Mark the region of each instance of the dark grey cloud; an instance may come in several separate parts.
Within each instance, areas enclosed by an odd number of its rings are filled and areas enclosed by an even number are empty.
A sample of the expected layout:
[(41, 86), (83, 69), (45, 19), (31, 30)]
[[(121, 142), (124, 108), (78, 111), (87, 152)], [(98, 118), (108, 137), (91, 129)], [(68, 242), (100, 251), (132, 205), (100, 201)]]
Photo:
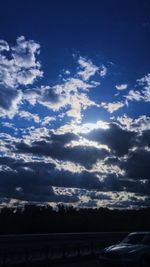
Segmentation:
[(127, 178), (128, 177), (136, 179), (150, 179), (149, 167), (150, 163), (150, 151), (142, 148), (139, 148), (135, 150), (129, 152), (127, 159), (122, 163), (122, 166), (126, 171)]
[(53, 164), (41, 162), (25, 162), (22, 160), (18, 160), (7, 157), (3, 157), (5, 158), (0, 158), (1, 169), (0, 174), (0, 197), (13, 198), (29, 201), (48, 202), (60, 202), (58, 201), (67, 202), (74, 202), (78, 200), (78, 196), (77, 195), (70, 198), (65, 194), (61, 196), (55, 194), (51, 186), (79, 188), (95, 189), (100, 188), (101, 184), (95, 174), (85, 172), (77, 174), (78, 173), (72, 173), (68, 171), (61, 170), (57, 170), (55, 165)]
[(132, 150), (129, 151), (125, 158), (111, 157), (106, 160), (105, 163), (112, 166), (114, 165), (119, 167), (120, 169), (124, 170), (124, 174), (123, 174), (116, 178), (112, 175), (113, 179), (112, 181), (109, 180), (110, 178), (108, 174), (106, 180), (107, 181), (108, 180), (108, 187), (110, 187), (112, 183), (113, 180), (114, 182), (114, 186), (116, 183), (116, 187), (117, 191), (125, 189), (128, 192), (133, 192), (141, 194), (149, 195), (150, 193), (150, 180), (149, 169), (150, 155), (150, 151), (145, 149), (145, 148), (139, 146), (139, 148)]
[(57, 134), (50, 133), (50, 136), (47, 136), (43, 138), (54, 143), (57, 143), (62, 146), (74, 140), (79, 140), (79, 136), (73, 133)]
[[(40, 203), (51, 202), (73, 203), (76, 205), (87, 205), (87, 207), (97, 206), (98, 201), (110, 201), (110, 207), (114, 207), (112, 203), (118, 207), (125, 207), (128, 203), (129, 207), (141, 205), (148, 205), (148, 197), (150, 194), (150, 182), (148, 170), (150, 159), (150, 151), (144, 147), (149, 145), (149, 131), (146, 131), (141, 134), (121, 129), (118, 125), (112, 124), (108, 130), (95, 130), (85, 136), (90, 140), (94, 140), (107, 145), (112, 149), (110, 153), (105, 149), (101, 149), (90, 146), (80, 145), (72, 147), (67, 145), (74, 141), (78, 141), (81, 136), (73, 133), (59, 134), (55, 134), (50, 131), (48, 135), (39, 136), (39, 141), (33, 141), (29, 146), (26, 142), (12, 141), (13, 148), (15, 153), (26, 155), (29, 161), (20, 160), (10, 157), (1, 157), (0, 160), (1, 169), (0, 174), (0, 198), (15, 198), (19, 200), (25, 200), (31, 202), (42, 202)], [(98, 161), (100, 160), (110, 168), (116, 166), (125, 171), (122, 174), (116, 171), (110, 173), (104, 168), (91, 171), (93, 166)], [(67, 161), (77, 163), (87, 168), (87, 170), (83, 170), (79, 172), (68, 171), (63, 168), (63, 164)], [(53, 187), (74, 188), (78, 188), (80, 192), (68, 194), (64, 192), (60, 194), (56, 194)], [(123, 191), (126, 199), (120, 200), (120, 204), (107, 193), (109, 192), (121, 194)], [(80, 203), (83, 195), (82, 189), (95, 192), (91, 194), (86, 192), (88, 199), (87, 203)], [(62, 164), (59, 169), (57, 163), (46, 163), (46, 156), (59, 160)], [(30, 157), (36, 158), (36, 155), (40, 161), (30, 161)], [(145, 199), (146, 203), (140, 199), (141, 195)], [(135, 195), (135, 199), (132, 199), (131, 195)], [(114, 143), (110, 140), (112, 136)], [(101, 195), (97, 192), (104, 192)], [(130, 192), (130, 197), (127, 196)]]
[[(58, 171), (53, 172), (51, 181), (53, 185), (58, 186), (88, 188), (94, 188), (97, 190), (101, 190), (105, 192), (110, 191), (120, 192), (123, 191), (148, 195), (150, 192), (147, 187), (148, 183), (143, 184), (140, 180), (149, 179), (148, 168), (150, 160), (150, 152), (144, 149), (141, 149), (141, 143), (147, 142), (148, 134), (149, 133), (145, 131), (138, 141), (138, 135), (134, 132), (130, 132), (126, 130), (123, 130), (117, 125), (112, 124), (108, 130), (99, 129), (91, 132), (87, 137), (91, 140), (98, 141), (103, 144), (107, 144), (112, 150), (115, 156), (113, 156), (104, 149), (100, 149), (93, 147), (82, 146), (70, 147), (66, 147), (64, 146), (73, 140), (78, 140), (78, 136), (70, 133), (61, 135), (57, 135), (53, 134), (44, 140), (37, 142), (33, 142), (30, 146), (24, 143), (18, 143), (17, 148), (19, 152), (37, 154), (35, 155), (49, 156), (53, 158), (65, 161), (70, 161), (84, 166), (88, 169), (91, 169), (93, 165), (96, 161), (105, 159), (105, 163), (109, 166), (117, 166), (124, 171), (124, 174), (111, 173), (105, 172), (100, 170), (96, 172), (90, 173), (87, 171), (82, 172), (82, 174), (75, 174), (65, 171), (58, 172)], [(139, 149), (131, 150), (131, 149), (135, 144), (139, 144)], [(104, 177), (100, 182), (97, 178), (97, 174)], [(120, 158), (120, 156), (125, 154), (127, 158)], [(72, 182), (70, 179), (71, 176)]]
[(117, 175), (115, 174), (107, 174), (103, 182), (103, 190), (106, 191), (122, 191), (123, 189), (123, 187)]
[(15, 101), (17, 101), (17, 100), (19, 97), (19, 92), (16, 92), (18, 91), (9, 87), (6, 87), (1, 84), (0, 85), (0, 108), (5, 109), (3, 110), (8, 110), (12, 109)]
[[(55, 172), (51, 170), (44, 171), (44, 166), (42, 166), (42, 170), (38, 169), (36, 165), (36, 170), (34, 169), (25, 169), (25, 167), (18, 168), (16, 172), (14, 171), (7, 171), (7, 173), (3, 171), (0, 171), (0, 197), (3, 198), (9, 198), (9, 199), (13, 198), (24, 201), (33, 202), (45, 203), (46, 202), (62, 202), (66, 203), (79, 201), (78, 200), (78, 196), (70, 196), (63, 194), (64, 195), (59, 195), (55, 194), (55, 193), (52, 186), (53, 184), (55, 185), (54, 177), (51, 176), (55, 173)], [(56, 180), (56, 184), (58, 184), (57, 182)]]
[(126, 209), (128, 207), (130, 209), (132, 209), (145, 208), (150, 206), (150, 198), (148, 197), (146, 197), (142, 199), (140, 199), (138, 195), (134, 195), (136, 196), (128, 196), (126, 200), (121, 200), (120, 198), (120, 200), (115, 202), (114, 204), (113, 200), (110, 204), (109, 202), (107, 206), (108, 208), (119, 209)]
[(53, 185), (57, 186), (68, 187), (73, 187), (91, 189), (102, 189), (102, 187), (101, 183), (97, 177), (96, 174), (87, 172), (88, 171), (84, 171), (81, 173), (72, 173), (68, 171), (57, 171), (51, 175), (53, 175)]
[(137, 141), (139, 146), (149, 146), (150, 148), (150, 130), (146, 130), (142, 132), (140, 136), (138, 136)]
[(95, 147), (89, 146), (80, 145), (72, 147), (66, 147), (65, 144), (66, 144), (72, 140), (73, 140), (77, 139), (76, 135), (72, 134), (66, 134), (62, 135), (53, 135), (50, 137), (48, 137), (49, 142), (44, 140), (32, 142), (31, 146), (23, 142), (21, 142), (16, 144), (16, 148), (18, 149), (18, 152), (27, 153), (31, 153), (36, 155), (45, 156), (49, 156), (56, 159), (66, 161), (71, 161), (75, 163), (79, 163), (79, 164), (84, 166), (87, 168), (91, 168), (94, 163), (99, 159), (104, 159), (109, 154), (107, 150), (102, 148), (100, 149)]
[(45, 90), (43, 90), (42, 95), (41, 101), (43, 102), (47, 102), (49, 101), (51, 103), (55, 103), (53, 104), (61, 102), (64, 97), (65, 99), (66, 95), (64, 94), (59, 95), (61, 94), (59, 93), (57, 93), (55, 88), (51, 87), (53, 88), (50, 87), (49, 88), (45, 88)]
[[(67, 94), (61, 90), (60, 91), (55, 88), (56, 87), (46, 86), (41, 86), (40, 88), (36, 88), (28, 89), (24, 91), (24, 99), (28, 101), (31, 105), (36, 103), (40, 103), (41, 105), (45, 106), (49, 109), (59, 110), (60, 108), (65, 107), (67, 99)], [(68, 102), (67, 104), (69, 104)]]
[[(139, 196), (143, 195), (148, 196), (150, 192), (149, 189), (149, 182), (145, 183), (145, 184), (138, 180), (125, 179), (114, 174), (107, 174), (102, 180), (97, 177), (98, 173), (83, 171), (80, 173), (73, 173), (62, 169), (60, 170), (56, 168), (55, 164), (35, 161), (33, 162), (27, 162), (13, 158), (8, 157), (0, 158), (0, 164), (2, 167), (0, 173), (0, 199), (10, 199), (14, 198), (18, 200), (23, 201), (42, 203), (50, 202), (61, 203), (73, 203), (82, 207), (96, 207), (98, 201), (105, 201), (109, 207), (109, 205), (113, 207), (113, 203), (117, 206), (123, 208), (128, 201), (129, 206), (132, 206), (132, 202), (131, 195), (129, 198), (127, 193), (131, 192), (137, 194), (133, 200), (133, 206), (136, 206), (141, 203), (145, 206), (144, 202), (140, 202)], [(120, 193), (123, 192), (124, 199), (120, 199), (120, 203), (116, 203), (117, 197), (114, 198), (113, 192), (118, 192), (118, 198)], [(53, 188), (54, 187), (63, 188), (61, 193), (57, 194)], [(82, 197), (87, 197), (88, 199), (85, 204), (83, 199), (81, 202)], [(71, 190), (69, 194), (66, 191)], [(148, 200), (146, 202), (148, 206)]]
[(0, 174), (0, 195), (4, 197), (15, 198), (23, 200), (32, 201), (30, 200), (37, 201), (44, 201), (48, 200), (51, 195), (53, 195), (53, 191), (49, 182), (48, 179), (47, 175), (48, 171), (53, 170), (54, 166), (53, 164), (49, 164), (36, 162), (27, 162), (27, 163), (22, 160), (17, 160), (7, 157), (2, 157), (4, 158), (0, 158), (1, 169)]
[(125, 154), (128, 153), (129, 148), (131, 148), (134, 144), (136, 135), (135, 132), (132, 132), (122, 129), (119, 125), (115, 124), (109, 124), (110, 128), (108, 129), (96, 129), (85, 135), (86, 138), (99, 142), (99, 143), (108, 145), (108, 146), (116, 155), (120, 156)]

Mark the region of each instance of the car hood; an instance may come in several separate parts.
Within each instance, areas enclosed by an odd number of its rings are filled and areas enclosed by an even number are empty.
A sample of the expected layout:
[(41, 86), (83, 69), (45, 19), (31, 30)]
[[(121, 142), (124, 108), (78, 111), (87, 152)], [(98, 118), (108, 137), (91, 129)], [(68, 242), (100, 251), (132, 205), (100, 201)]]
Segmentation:
[(114, 245), (109, 247), (104, 250), (107, 253), (112, 253), (122, 255), (122, 254), (126, 254), (131, 252), (135, 252), (140, 250), (143, 249), (144, 246), (142, 244), (138, 245), (140, 244), (137, 245), (133, 244), (135, 245), (130, 244), (120, 243), (116, 245)]

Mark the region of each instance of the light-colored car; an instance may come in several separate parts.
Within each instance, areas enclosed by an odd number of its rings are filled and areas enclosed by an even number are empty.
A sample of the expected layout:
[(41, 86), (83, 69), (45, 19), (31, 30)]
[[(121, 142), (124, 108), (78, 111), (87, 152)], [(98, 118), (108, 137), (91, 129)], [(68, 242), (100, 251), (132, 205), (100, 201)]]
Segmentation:
[(107, 247), (101, 251), (99, 256), (100, 266), (120, 266), (118, 267), (125, 266), (148, 267), (150, 267), (150, 232), (134, 232), (132, 233), (131, 233), (125, 238), (120, 242), (115, 245)]

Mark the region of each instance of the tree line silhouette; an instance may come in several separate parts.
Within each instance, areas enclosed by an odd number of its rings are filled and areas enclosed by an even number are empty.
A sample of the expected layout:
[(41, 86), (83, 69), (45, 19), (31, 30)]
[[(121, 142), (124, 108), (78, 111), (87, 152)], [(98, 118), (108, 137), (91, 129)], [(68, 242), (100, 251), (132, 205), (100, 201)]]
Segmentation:
[(50, 205), (46, 206), (26, 205), (22, 208), (2, 208), (0, 211), (0, 234), (14, 234), (37, 233), (53, 233), (82, 232), (88, 232), (119, 231), (150, 231), (150, 208), (146, 208), (137, 210), (122, 210), (102, 208), (96, 209), (85, 209), (83, 208), (78, 210), (71, 206), (58, 205), (57, 209), (53, 209)]

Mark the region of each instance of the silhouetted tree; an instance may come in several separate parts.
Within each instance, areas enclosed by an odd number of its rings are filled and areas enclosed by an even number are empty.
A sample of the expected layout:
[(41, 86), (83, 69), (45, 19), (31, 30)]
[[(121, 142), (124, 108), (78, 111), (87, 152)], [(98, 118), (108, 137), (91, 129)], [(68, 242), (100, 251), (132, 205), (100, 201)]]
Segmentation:
[(7, 208), (5, 207), (0, 210), (0, 234), (10, 234), (33, 233), (42, 233), (65, 232), (88, 232), (100, 231), (98, 232), (107, 231), (127, 231), (150, 230), (150, 208), (141, 209), (137, 210), (116, 210), (118, 209), (111, 210), (106, 208), (92, 209), (81, 209), (77, 210), (72, 206), (65, 206), (61, 204), (57, 204), (57, 209), (53, 209), (50, 205), (25, 205), (22, 209), (21, 207), (15, 208)]

